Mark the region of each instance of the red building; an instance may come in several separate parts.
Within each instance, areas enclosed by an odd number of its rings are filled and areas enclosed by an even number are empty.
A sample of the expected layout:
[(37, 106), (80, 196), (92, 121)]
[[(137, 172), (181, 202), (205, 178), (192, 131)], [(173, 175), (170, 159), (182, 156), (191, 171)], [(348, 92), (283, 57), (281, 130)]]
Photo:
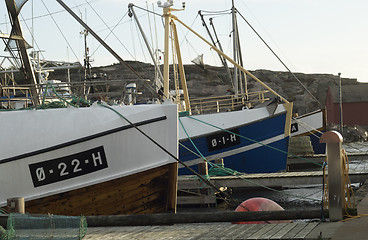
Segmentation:
[[(353, 126), (358, 125), (366, 127), (368, 126), (368, 84), (362, 84), (355, 85), (348, 85), (342, 86), (342, 116), (343, 125)], [(339, 96), (339, 90), (338, 86), (330, 86), (328, 90), (326, 98), (327, 122), (329, 124), (340, 124)]]

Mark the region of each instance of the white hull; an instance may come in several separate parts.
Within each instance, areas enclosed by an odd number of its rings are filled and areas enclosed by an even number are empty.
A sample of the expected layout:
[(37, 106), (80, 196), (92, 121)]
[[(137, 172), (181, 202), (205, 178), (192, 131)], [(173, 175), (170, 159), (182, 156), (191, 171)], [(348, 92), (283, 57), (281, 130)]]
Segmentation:
[[(31, 110), (7, 112), (0, 112), (0, 144), (1, 148), (0, 165), (0, 205), (6, 205), (6, 198), (19, 197), (24, 197), (26, 201), (48, 196), (108, 181), (176, 162), (176, 161), (145, 137), (121, 117), (111, 110), (101, 106), (95, 105), (88, 108), (76, 108), (40, 110)], [(178, 143), (177, 106), (173, 104), (165, 104), (163, 105), (116, 106), (112, 107), (132, 122), (139, 125), (139, 128), (174, 155), (178, 156)]]
[(323, 110), (318, 110), (292, 119), (291, 132), (290, 136), (307, 135), (309, 135), (317, 130), (323, 130), (325, 127), (323, 114), (324, 114)]
[[(192, 117), (180, 117), (181, 125), (179, 122), (179, 137), (180, 141), (187, 139), (189, 137), (194, 138), (222, 131), (221, 129), (229, 129), (240, 126), (253, 123), (257, 121), (261, 121), (272, 116), (273, 115), (282, 113), (286, 111), (285, 107), (280, 103), (273, 114), (269, 113), (266, 107), (251, 109), (245, 109), (237, 111), (215, 113), (213, 114), (208, 114), (196, 115)], [(193, 118), (197, 119), (201, 121), (193, 120)]]

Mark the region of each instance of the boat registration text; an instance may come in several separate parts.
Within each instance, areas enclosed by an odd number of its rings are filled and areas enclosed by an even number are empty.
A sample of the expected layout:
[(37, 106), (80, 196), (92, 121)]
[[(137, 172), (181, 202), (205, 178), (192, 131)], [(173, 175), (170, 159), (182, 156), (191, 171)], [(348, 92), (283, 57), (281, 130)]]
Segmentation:
[(45, 161), (31, 164), (29, 164), (29, 168), (33, 183), (34, 187), (38, 187), (49, 184), (65, 180), (98, 171), (108, 167), (107, 161), (103, 146), (101, 146), (96, 148), (63, 157)]

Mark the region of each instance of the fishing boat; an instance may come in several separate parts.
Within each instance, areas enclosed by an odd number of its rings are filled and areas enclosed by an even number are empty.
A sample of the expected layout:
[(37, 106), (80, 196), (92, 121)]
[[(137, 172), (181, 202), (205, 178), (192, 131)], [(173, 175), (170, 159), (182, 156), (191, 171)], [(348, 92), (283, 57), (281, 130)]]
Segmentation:
[[(208, 19), (212, 28), (212, 33), (205, 20), (204, 16), (207, 15), (211, 16), (220, 14), (225, 15), (231, 14), (233, 27), (232, 31), (233, 39), (234, 59), (237, 59), (238, 63), (243, 66), (242, 54), (237, 21), (237, 16), (240, 16), (244, 21), (265, 45), (276, 58), (286, 69), (293, 78), (302, 86), (312, 99), (314, 99), (321, 109), (316, 110), (300, 116), (293, 117), (291, 124), (291, 137), (307, 136), (310, 139), (313, 153), (318, 154), (325, 154), (325, 144), (319, 142), (319, 138), (326, 130), (326, 117), (322, 105), (318, 100), (306, 87), (299, 79), (286, 65), (270, 46), (265, 41), (245, 17), (240, 13), (239, 9), (235, 8), (234, 0), (232, 0), (232, 6), (231, 10), (213, 12), (209, 11), (199, 11), (198, 13), (202, 20), (202, 24), (206, 30), (214, 46), (218, 46), (222, 52), (222, 47), (216, 31), (214, 22), (212, 17)], [(237, 83), (239, 82), (239, 88), (242, 89), (242, 84), (246, 87), (246, 76), (242, 75), (242, 73), (238, 73), (236, 69), (231, 73), (225, 59), (220, 54), (219, 57), (224, 68), (228, 80), (234, 79), (234, 88), (238, 88)], [(238, 77), (239, 81), (235, 81)], [(247, 89), (243, 90), (247, 92)]]
[(26, 204), (26, 211), (30, 213), (48, 213), (66, 215), (101, 215), (147, 213), (171, 211), (175, 210), (177, 162), (135, 128), (136, 126), (175, 156), (177, 152), (177, 108), (175, 104), (128, 106), (103, 106), (96, 104), (90, 107), (37, 110), (12, 111), (0, 112), (1, 145), (0, 172), (1, 191), (0, 206), (5, 206), (8, 198), (17, 197), (24, 197)]
[[(200, 163), (223, 159), (224, 166), (240, 172), (249, 173), (276, 172), (286, 169), (292, 105), (288, 101), (262, 82), (256, 77), (201, 36), (172, 14), (172, 12), (185, 9), (174, 9), (172, 0), (162, 3), (158, 1), (159, 7), (163, 8), (163, 16), (165, 20), (165, 41), (163, 74), (160, 73), (163, 83), (163, 98), (174, 98), (179, 106), (180, 113), (179, 122), (179, 156), (180, 160), (193, 169), (198, 171), (198, 164)], [(199, 111), (202, 107), (194, 107), (189, 97), (176, 28), (176, 21), (202, 40), (226, 60), (232, 64), (244, 74), (252, 78), (273, 95), (274, 99), (265, 99), (263, 92), (252, 95), (259, 97), (259, 103), (250, 108), (250, 94), (237, 94), (234, 98), (230, 99), (233, 105), (223, 112), (217, 111), (213, 113), (204, 114)], [(180, 74), (173, 74), (175, 79), (175, 95), (170, 94), (169, 85), (169, 44), (171, 40), (176, 56), (173, 66)], [(193, 174), (186, 167), (179, 165), (179, 175)], [(135, 17), (138, 26), (141, 30), (139, 21), (133, 9), (134, 5), (130, 4), (131, 15)], [(147, 44), (152, 60), (156, 62), (148, 44)], [(178, 75), (180, 75), (181, 90), (179, 88)], [(212, 100), (218, 106), (222, 104), (216, 100)], [(160, 71), (159, 66), (155, 65), (155, 70)], [(143, 31), (141, 31), (142, 37), (146, 39)], [(185, 96), (181, 100), (180, 95)], [(196, 115), (198, 110), (201, 114)]]
[[(128, 106), (122, 105), (110, 106), (100, 101), (89, 107), (7, 111), (0, 111), (0, 144), (1, 148), (0, 163), (0, 207), (6, 207), (8, 198), (23, 197), (25, 201), (26, 212), (39, 214), (78, 215), (140, 214), (176, 211), (177, 172), (178, 140), (178, 114), (177, 105), (170, 103)], [(25, 72), (25, 78), (30, 84), (35, 80), (33, 70), (28, 57), (18, 15), (22, 6), (26, 2), (6, 0), (13, 29), (7, 41), (16, 40), (24, 69), (29, 70)], [(32, 101), (39, 101), (37, 85), (34, 84)]]
[(292, 119), (290, 137), (308, 136), (311, 142), (311, 145), (313, 149), (314, 154), (325, 154), (326, 150), (326, 143), (320, 143), (320, 138), (326, 130), (326, 114), (325, 110), (320, 109), (303, 115), (297, 116)]

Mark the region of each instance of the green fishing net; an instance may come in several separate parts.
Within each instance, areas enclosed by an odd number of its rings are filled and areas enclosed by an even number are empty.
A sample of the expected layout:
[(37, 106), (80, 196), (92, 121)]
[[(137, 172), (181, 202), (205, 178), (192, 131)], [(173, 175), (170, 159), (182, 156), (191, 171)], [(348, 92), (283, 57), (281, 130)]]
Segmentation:
[(48, 239), (59, 240), (69, 240), (82, 239), (85, 235), (87, 231), (87, 225), (86, 218), (83, 216), (78, 217), (72, 216), (46, 215), (13, 214), (10, 214), (8, 218), (6, 230), (0, 227), (0, 240), (44, 240)]

